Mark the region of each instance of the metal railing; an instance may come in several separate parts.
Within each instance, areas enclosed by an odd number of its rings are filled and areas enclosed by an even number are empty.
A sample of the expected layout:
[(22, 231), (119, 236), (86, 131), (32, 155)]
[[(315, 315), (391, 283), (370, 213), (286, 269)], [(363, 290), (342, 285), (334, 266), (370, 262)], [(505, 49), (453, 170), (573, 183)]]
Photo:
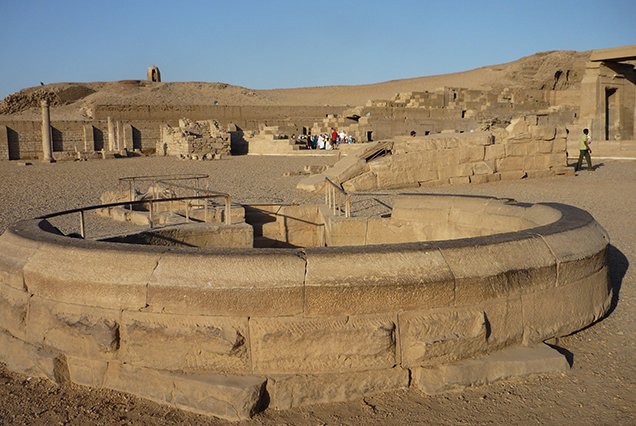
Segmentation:
[(344, 216), (347, 218), (351, 217), (351, 196), (337, 184), (327, 177), (325, 177), (325, 203), (331, 213), (335, 216), (341, 216), (344, 212)]
[[(172, 174), (168, 175), (153, 175), (131, 176), (119, 178), (119, 183), (128, 183), (130, 197), (130, 201), (134, 201), (136, 189), (137, 189), (137, 183), (144, 182), (150, 182), (150, 186), (156, 186), (157, 183), (165, 183), (177, 181), (195, 181), (195, 188), (201, 188), (201, 179), (208, 179), (210, 175), (204, 174)], [(206, 182), (206, 190), (207, 188), (207, 180)]]
[[(204, 216), (204, 221), (207, 221), (207, 200), (222, 196), (227, 196), (229, 201), (229, 195), (221, 193), (217, 193), (209, 195), (190, 196), (184, 197), (176, 197), (157, 199), (150, 199), (127, 201), (89, 206), (48, 214), (36, 218), (43, 220), (71, 214), (79, 213), (79, 220), (80, 236), (85, 240), (86, 234), (85, 212), (93, 210), (124, 206), (143, 204), (150, 204), (149, 215), (149, 227), (153, 229), (154, 225), (153, 211), (155, 210), (154, 205), (160, 203), (169, 203), (173, 202), (186, 201), (186, 221), (190, 222), (189, 212), (190, 202), (193, 200), (206, 200), (204, 204), (205, 213)], [(225, 224), (231, 225), (231, 214), (225, 214)], [(226, 200), (226, 206), (230, 203)]]

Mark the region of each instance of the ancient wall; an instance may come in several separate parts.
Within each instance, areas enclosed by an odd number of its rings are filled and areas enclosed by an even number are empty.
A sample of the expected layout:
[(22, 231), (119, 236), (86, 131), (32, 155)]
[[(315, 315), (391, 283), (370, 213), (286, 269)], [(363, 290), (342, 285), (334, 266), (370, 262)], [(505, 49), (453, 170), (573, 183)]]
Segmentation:
[[(436, 374), (435, 366), (514, 345), (529, 344), (576, 331), (603, 316), (612, 300), (607, 268), (607, 235), (589, 214), (570, 206), (548, 205), (550, 219), (526, 231), (450, 241), (355, 247), (290, 249), (200, 249), (153, 247), (74, 239), (47, 232), (38, 221), (21, 222), (0, 236), (0, 359), (11, 369), (36, 377), (122, 391), (176, 407), (235, 420), (244, 418), (267, 407), (282, 409), (310, 404), (354, 399), (379, 392), (411, 386), (421, 387)], [(492, 199), (472, 199), (468, 210), (460, 197), (438, 197), (434, 205), (448, 206), (447, 220), (463, 220), (451, 212), (467, 211), (469, 224), (477, 222), (474, 203), (481, 213), (489, 206), (497, 211)], [(426, 205), (409, 199), (400, 206), (400, 220), (427, 220)]]
[[(57, 159), (72, 158), (76, 152), (108, 150), (108, 126), (106, 121), (51, 121), (53, 154)], [(14, 121), (2, 121), (0, 127), (6, 127), (6, 146), (0, 131), (0, 154), (5, 150), (8, 156), (1, 159), (33, 159), (42, 157), (42, 126), (41, 121), (28, 121), (16, 120)], [(160, 138), (160, 122), (133, 121), (128, 120), (120, 122), (122, 149), (125, 141), (129, 150), (153, 150)], [(129, 134), (130, 142), (128, 136), (124, 136), (126, 126), (131, 126)]]

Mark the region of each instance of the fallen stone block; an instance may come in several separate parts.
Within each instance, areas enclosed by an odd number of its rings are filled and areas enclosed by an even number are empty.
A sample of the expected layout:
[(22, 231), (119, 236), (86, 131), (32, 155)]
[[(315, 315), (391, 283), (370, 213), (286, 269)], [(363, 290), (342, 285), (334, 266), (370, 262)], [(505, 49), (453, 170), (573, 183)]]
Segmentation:
[(515, 377), (521, 377), (534, 374), (560, 373), (569, 370), (569, 365), (564, 355), (544, 344), (540, 344), (533, 347), (515, 347), (503, 350), (477, 359), (465, 360), (456, 363), (436, 366), (429, 368), (414, 368), (413, 373), (413, 385), (427, 394), (437, 394), (450, 391), (461, 390), (467, 387), (483, 385)]
[(409, 370), (398, 368), (391, 369), (332, 374), (283, 376), (269, 377), (267, 384), (267, 390), (270, 396), (270, 403), (269, 407), (281, 410), (314, 404), (339, 402), (356, 400), (367, 396), (408, 387), (409, 379)]
[(111, 362), (108, 367), (103, 387), (129, 393), (164, 404), (175, 406), (184, 410), (235, 421), (249, 418), (264, 407), (263, 400), (266, 379), (262, 377), (244, 376), (192, 375), (168, 373)]

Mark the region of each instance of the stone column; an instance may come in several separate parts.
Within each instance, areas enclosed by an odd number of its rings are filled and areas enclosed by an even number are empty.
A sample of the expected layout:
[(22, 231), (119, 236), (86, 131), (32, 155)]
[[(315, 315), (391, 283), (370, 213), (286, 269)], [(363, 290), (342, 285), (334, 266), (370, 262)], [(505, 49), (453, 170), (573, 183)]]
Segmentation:
[(122, 125), (121, 121), (117, 120), (115, 124), (116, 130), (116, 150), (120, 152), (123, 148), (123, 138)]
[(112, 120), (111, 117), (107, 117), (108, 135), (108, 150), (112, 152), (113, 151), (115, 151), (115, 128)]
[(84, 125), (83, 127), (84, 145), (84, 152), (94, 151), (95, 147), (94, 138), (94, 130), (93, 126), (89, 124), (90, 125)]
[(41, 100), (42, 118), (42, 145), (43, 153), (42, 162), (52, 162), (52, 142), (50, 122), (50, 113), (49, 104), (47, 100)]

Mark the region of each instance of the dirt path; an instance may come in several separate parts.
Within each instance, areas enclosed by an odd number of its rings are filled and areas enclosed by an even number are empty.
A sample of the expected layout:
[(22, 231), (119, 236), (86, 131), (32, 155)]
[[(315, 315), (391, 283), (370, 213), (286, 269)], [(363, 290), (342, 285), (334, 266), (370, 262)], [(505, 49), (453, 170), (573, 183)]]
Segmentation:
[[(434, 397), (426, 396), (414, 390), (383, 394), (350, 403), (329, 404), (281, 412), (269, 411), (241, 424), (249, 425), (298, 424), (318, 425), (431, 424), (636, 424), (636, 275), (632, 264), (636, 259), (636, 162), (607, 162), (595, 172), (569, 177), (491, 183), (482, 185), (444, 186), (426, 190), (439, 193), (470, 193), (514, 198), (520, 201), (567, 203), (588, 210), (609, 233), (611, 240), (610, 260), (613, 284), (619, 290), (615, 308), (607, 318), (580, 332), (560, 340), (560, 345), (573, 353), (573, 369), (564, 375), (531, 377)], [(262, 198), (288, 201), (307, 197), (293, 189), (299, 177), (282, 177), (283, 172), (303, 169), (302, 165), (334, 162), (331, 158), (237, 157), (217, 162), (189, 162), (158, 158), (113, 160), (21, 167), (12, 162), (0, 162), (0, 232), (11, 222), (47, 212), (96, 203), (101, 192), (113, 188), (120, 176), (140, 174), (202, 172), (209, 174), (216, 190), (228, 191), (240, 200), (248, 201)], [(73, 385), (58, 387), (50, 383), (11, 373), (0, 365), (0, 424), (226, 424), (221, 421), (175, 410), (130, 396), (106, 390), (93, 390)]]

